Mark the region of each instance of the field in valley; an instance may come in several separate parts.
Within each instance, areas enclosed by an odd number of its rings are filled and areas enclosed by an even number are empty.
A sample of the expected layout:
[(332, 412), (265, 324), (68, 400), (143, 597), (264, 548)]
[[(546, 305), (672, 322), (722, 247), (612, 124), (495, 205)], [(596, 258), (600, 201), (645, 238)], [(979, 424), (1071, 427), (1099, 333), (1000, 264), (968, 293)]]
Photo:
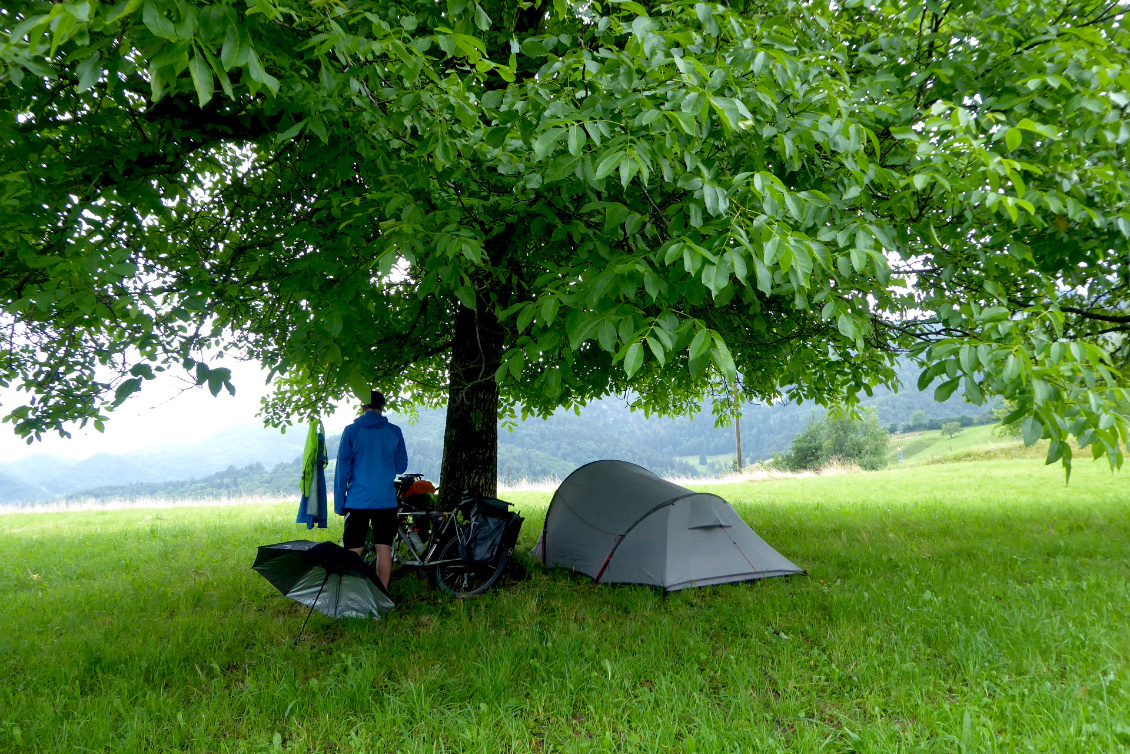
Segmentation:
[[(776, 479), (708, 487), (728, 500), (767, 542), (808, 571), (807, 575), (663, 594), (650, 588), (597, 586), (565, 572), (546, 572), (526, 558), (499, 591), (464, 602), (444, 598), (411, 574), (394, 575), (393, 594), (400, 604), (383, 623), (312, 616), (300, 646), (290, 646), (305, 613), (250, 570), (256, 545), (302, 538), (339, 539), (340, 518), (326, 531), (294, 526), (292, 504), (19, 514), (0, 518), (0, 751), (567, 752), (571, 751), (776, 752), (1130, 751), (1130, 632), (1125, 618), (1130, 581), (1130, 476), (1079, 460), (1068, 487), (1061, 469), (1033, 459), (905, 465), (882, 472)], [(528, 550), (538, 534), (550, 492), (512, 493), (528, 520), (519, 546)]]

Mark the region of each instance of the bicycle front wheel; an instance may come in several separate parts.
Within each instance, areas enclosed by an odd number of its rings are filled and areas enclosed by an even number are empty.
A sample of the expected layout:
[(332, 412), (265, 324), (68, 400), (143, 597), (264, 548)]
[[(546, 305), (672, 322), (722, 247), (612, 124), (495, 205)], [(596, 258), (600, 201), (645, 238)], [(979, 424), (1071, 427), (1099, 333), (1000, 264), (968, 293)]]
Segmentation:
[(467, 597), (481, 594), (492, 588), (501, 578), (508, 562), (508, 552), (502, 549), (495, 561), (480, 565), (471, 565), (460, 559), (458, 538), (452, 538), (440, 551), (439, 557), (442, 562), (436, 565), (434, 571), (435, 582), (439, 589), (448, 594), (458, 597)]

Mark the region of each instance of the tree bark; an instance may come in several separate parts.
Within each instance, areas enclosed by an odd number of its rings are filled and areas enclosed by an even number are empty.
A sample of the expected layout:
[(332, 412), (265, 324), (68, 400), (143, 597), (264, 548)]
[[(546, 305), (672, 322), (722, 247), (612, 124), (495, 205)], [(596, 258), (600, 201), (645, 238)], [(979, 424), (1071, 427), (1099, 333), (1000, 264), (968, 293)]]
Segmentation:
[(457, 309), (449, 372), (449, 394), (440, 477), (440, 506), (445, 509), (453, 508), (466, 490), (488, 496), (497, 495), (497, 423), (499, 396), (495, 373), (500, 365), (503, 342), (503, 330), (487, 297), (479, 292), (476, 311), (459, 305)]

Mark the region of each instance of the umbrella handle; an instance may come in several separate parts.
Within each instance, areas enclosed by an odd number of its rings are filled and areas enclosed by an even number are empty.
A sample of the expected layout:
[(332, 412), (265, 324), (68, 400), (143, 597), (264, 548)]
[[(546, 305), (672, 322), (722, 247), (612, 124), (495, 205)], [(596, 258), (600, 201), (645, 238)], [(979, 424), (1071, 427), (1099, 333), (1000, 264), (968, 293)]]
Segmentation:
[(306, 617), (303, 622), (302, 626), (293, 643), (293, 646), (297, 646), (305, 628), (307, 622), (314, 609), (327, 581), (330, 574), (327, 571), (322, 583)]

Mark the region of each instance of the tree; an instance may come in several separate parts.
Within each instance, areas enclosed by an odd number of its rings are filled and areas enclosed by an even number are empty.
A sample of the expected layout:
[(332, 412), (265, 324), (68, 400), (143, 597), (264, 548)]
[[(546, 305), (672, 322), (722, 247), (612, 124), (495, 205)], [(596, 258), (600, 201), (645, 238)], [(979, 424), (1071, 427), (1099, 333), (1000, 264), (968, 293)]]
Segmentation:
[(834, 461), (847, 461), (869, 470), (878, 470), (886, 467), (889, 454), (889, 436), (872, 410), (864, 410), (859, 419), (848, 416), (842, 417), (828, 416), (818, 420), (811, 420), (803, 433), (795, 437), (788, 452), (776, 461), (777, 465), (792, 471), (815, 470), (822, 468)]
[(929, 419), (924, 410), (917, 410), (912, 413), (910, 418), (905, 427), (906, 431), (921, 431), (927, 429)]
[(941, 431), (944, 437), (952, 437), (961, 431), (962, 427), (962, 423), (955, 421), (943, 423), (941, 426)]
[(0, 49), (4, 180), (0, 182), (0, 294), (7, 345), (0, 383), (26, 389), (33, 398), (4, 417), (28, 438), (88, 420), (96, 425), (161, 369), (183, 369), (214, 392), (232, 385), (219, 357), (254, 358), (278, 378), (266, 419), (280, 425), (379, 383), (407, 405), (449, 405), (442, 478), (445, 490), (495, 489), (496, 417), (539, 413), (630, 390), (643, 410), (680, 413), (734, 387), (749, 400), (794, 399), (852, 406), (859, 392), (894, 381), (893, 360), (909, 349), (943, 400), (960, 387), (975, 406), (996, 393), (1016, 402), (1025, 440), (1052, 439), (1049, 459), (1070, 463), (1069, 434), (1118, 467), (1130, 432), (1121, 401), (1130, 327), (1125, 109), (1130, 102), (1121, 6), (1036, 0), (822, 6), (778, 0), (756, 5), (482, 2), (204, 3), (185, 0), (125, 0), (118, 4), (25, 2), (0, 15), (9, 42)]

